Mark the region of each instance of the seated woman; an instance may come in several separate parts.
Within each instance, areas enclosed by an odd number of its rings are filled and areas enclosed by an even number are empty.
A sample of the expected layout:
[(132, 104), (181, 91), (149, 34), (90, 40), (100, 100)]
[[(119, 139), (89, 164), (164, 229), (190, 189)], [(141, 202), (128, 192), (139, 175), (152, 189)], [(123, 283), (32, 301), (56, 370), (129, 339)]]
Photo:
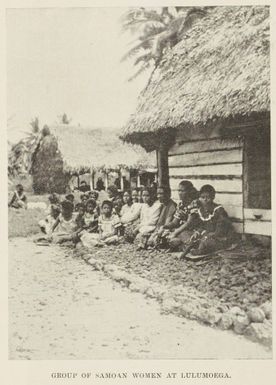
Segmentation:
[(67, 200), (61, 201), (61, 214), (57, 218), (49, 234), (49, 239), (56, 243), (63, 243), (69, 241), (75, 241), (76, 237), (76, 225), (75, 218), (73, 214), (74, 207), (73, 203)]
[(165, 241), (163, 234), (165, 235), (166, 230), (164, 230), (164, 226), (170, 225), (173, 220), (176, 209), (176, 203), (170, 198), (171, 194), (171, 190), (169, 186), (159, 186), (157, 189), (157, 197), (161, 205), (161, 212), (157, 222), (156, 227), (154, 231), (148, 240), (148, 246), (155, 247), (160, 246), (164, 247)]
[(131, 195), (131, 199), (133, 203), (141, 203), (140, 196), (140, 192), (138, 188), (134, 188), (133, 190), (132, 188)]
[(121, 212), (123, 205), (123, 198), (121, 193), (118, 193), (113, 202), (113, 210), (114, 214), (119, 215), (117, 216), (121, 217)]
[(8, 206), (11, 207), (18, 209), (21, 208), (27, 209), (27, 198), (24, 192), (24, 188), (23, 188), (22, 184), (17, 184), (15, 190), (15, 191), (10, 202), (9, 202)]
[(178, 190), (180, 202), (177, 207), (172, 221), (164, 225), (160, 230), (163, 236), (167, 235), (168, 246), (173, 250), (177, 250), (191, 237), (191, 233), (187, 231), (185, 225), (189, 217), (190, 213), (193, 209), (197, 207), (197, 191), (189, 180), (184, 180), (179, 183)]
[(118, 190), (116, 186), (115, 185), (111, 185), (107, 187), (108, 201), (109, 199), (112, 203), (113, 202), (118, 194)]
[(139, 242), (138, 249), (147, 249), (147, 243), (148, 239), (152, 233), (155, 229), (161, 210), (161, 203), (156, 199), (154, 190), (150, 188), (144, 187), (142, 191), (142, 195), (143, 203), (141, 208), (140, 217), (140, 222), (134, 231), (134, 235), (136, 234)]
[(119, 241), (118, 233), (118, 226), (120, 226), (120, 220), (118, 216), (113, 213), (113, 207), (112, 202), (107, 200), (102, 202), (101, 213), (98, 220), (98, 233), (86, 233), (81, 236), (81, 240), (84, 246), (88, 247), (108, 245), (115, 244)]
[(226, 212), (222, 206), (217, 204), (214, 202), (215, 196), (215, 189), (210, 185), (204, 185), (200, 190), (199, 194), (198, 207), (192, 211), (185, 227), (190, 230), (196, 230), (187, 246), (193, 255), (203, 255), (212, 253), (230, 246), (235, 241), (236, 235), (232, 226), (232, 224)]
[(123, 202), (124, 204), (121, 210), (121, 216), (120, 218), (122, 226), (122, 233), (127, 241), (132, 243), (136, 235), (134, 235), (134, 231), (136, 228), (139, 221), (142, 204), (138, 202), (138, 190), (134, 189), (131, 194), (130, 191), (125, 191), (123, 195)]

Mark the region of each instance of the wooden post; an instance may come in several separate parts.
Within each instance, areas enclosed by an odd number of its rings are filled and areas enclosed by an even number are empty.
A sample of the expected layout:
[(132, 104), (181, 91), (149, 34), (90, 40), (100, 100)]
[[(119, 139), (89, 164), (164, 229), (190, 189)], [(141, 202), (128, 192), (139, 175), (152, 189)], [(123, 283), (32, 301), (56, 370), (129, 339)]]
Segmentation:
[(124, 191), (124, 181), (122, 173), (122, 172), (121, 168), (119, 172), (120, 174), (120, 185), (121, 191)]
[(93, 169), (91, 166), (90, 171), (90, 190), (93, 190), (94, 189), (93, 182)]
[(80, 181), (79, 174), (77, 174), (77, 186), (79, 190), (80, 185)]
[(94, 191), (95, 189), (95, 171), (93, 168), (92, 177), (92, 185)]
[(141, 181), (139, 172), (138, 171), (137, 182), (137, 187), (140, 188), (141, 186)]
[(105, 171), (105, 192), (107, 190), (108, 186), (108, 173), (109, 172)]
[(168, 148), (164, 145), (162, 143), (157, 151), (157, 157), (158, 177), (158, 181), (159, 185), (162, 185), (169, 186), (169, 176), (168, 157)]

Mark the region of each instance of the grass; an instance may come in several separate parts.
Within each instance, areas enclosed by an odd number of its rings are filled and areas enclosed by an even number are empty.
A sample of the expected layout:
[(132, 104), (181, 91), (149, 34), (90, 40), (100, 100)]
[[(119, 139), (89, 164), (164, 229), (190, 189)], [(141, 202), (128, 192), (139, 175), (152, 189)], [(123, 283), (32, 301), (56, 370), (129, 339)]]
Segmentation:
[(24, 210), (20, 210), (9, 208), (8, 216), (8, 220), (9, 238), (18, 237), (26, 237), (34, 235), (40, 233), (40, 230), (37, 222), (45, 217), (45, 211), (39, 208)]

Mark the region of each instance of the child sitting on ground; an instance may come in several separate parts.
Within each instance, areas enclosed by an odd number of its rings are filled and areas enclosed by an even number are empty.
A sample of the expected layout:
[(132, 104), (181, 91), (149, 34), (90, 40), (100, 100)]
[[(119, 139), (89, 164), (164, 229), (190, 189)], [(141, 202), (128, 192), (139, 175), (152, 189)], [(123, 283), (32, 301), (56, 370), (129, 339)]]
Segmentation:
[(93, 190), (88, 193), (89, 199), (94, 199), (96, 203), (96, 209), (99, 216), (100, 214), (100, 205), (98, 200), (99, 196), (99, 193), (95, 190)]
[(60, 209), (59, 205), (55, 204), (51, 204), (50, 206), (50, 210), (51, 210), (44, 220), (40, 220), (39, 222), (39, 226), (41, 230), (44, 234), (50, 234), (52, 228), (58, 217), (60, 213)]
[(95, 200), (93, 199), (88, 199), (86, 203), (84, 217), (83, 215), (84, 222), (84, 227), (82, 228), (91, 233), (93, 232), (97, 232), (98, 226), (98, 220), (97, 205)]
[(235, 233), (233, 229), (232, 224), (226, 212), (222, 206), (217, 204), (214, 202), (215, 196), (215, 189), (210, 185), (204, 185), (199, 191), (198, 207), (192, 211), (185, 227), (190, 230), (194, 230), (195, 232), (191, 239), (187, 244), (186, 249), (189, 247), (189, 251), (194, 255), (202, 255), (209, 254), (228, 247), (235, 241)]
[(45, 219), (39, 221), (38, 224), (41, 230), (44, 234), (49, 234), (50, 230), (51, 232), (52, 227), (60, 213), (60, 207), (58, 197), (54, 192), (53, 194), (49, 195), (48, 200), (49, 200), (49, 204), (45, 211), (45, 215), (46, 215)]
[(80, 203), (78, 203), (75, 207), (75, 208), (77, 211), (77, 215), (75, 221), (76, 225), (76, 229), (77, 233), (78, 231), (80, 232), (84, 229), (85, 225), (84, 215), (85, 215), (86, 208), (84, 204)]
[(53, 226), (49, 235), (50, 240), (56, 243), (63, 243), (69, 241), (75, 241), (76, 237), (76, 223), (75, 218), (73, 214), (74, 207), (73, 203), (67, 200), (61, 201), (61, 214), (57, 218)]
[(120, 222), (119, 217), (112, 212), (113, 208), (112, 202), (106, 200), (102, 202), (101, 213), (98, 222), (99, 229), (99, 233), (89, 233), (87, 232), (81, 236), (81, 240), (84, 246), (88, 247), (108, 245), (115, 244), (119, 241), (118, 232), (118, 226), (120, 226)]
[(8, 205), (10, 207), (16, 208), (17, 209), (22, 208), (27, 209), (27, 198), (24, 192), (24, 188), (23, 188), (22, 184), (18, 184), (17, 183), (16, 188), (11, 200)]

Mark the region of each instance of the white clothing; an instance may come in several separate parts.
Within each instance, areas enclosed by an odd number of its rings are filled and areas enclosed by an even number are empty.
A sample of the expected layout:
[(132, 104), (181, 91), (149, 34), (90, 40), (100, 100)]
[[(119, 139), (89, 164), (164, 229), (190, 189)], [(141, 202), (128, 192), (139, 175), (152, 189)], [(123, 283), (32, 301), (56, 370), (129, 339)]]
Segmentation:
[(121, 210), (121, 222), (124, 224), (129, 224), (133, 222), (139, 218), (141, 213), (142, 205), (144, 204), (136, 202), (129, 206), (127, 204), (123, 205), (122, 209)]
[(159, 201), (155, 201), (152, 206), (147, 205), (149, 204), (143, 203), (142, 206), (140, 216), (140, 218), (139, 233), (144, 234), (150, 233), (150, 232), (154, 231), (157, 222), (160, 215), (162, 205)]

